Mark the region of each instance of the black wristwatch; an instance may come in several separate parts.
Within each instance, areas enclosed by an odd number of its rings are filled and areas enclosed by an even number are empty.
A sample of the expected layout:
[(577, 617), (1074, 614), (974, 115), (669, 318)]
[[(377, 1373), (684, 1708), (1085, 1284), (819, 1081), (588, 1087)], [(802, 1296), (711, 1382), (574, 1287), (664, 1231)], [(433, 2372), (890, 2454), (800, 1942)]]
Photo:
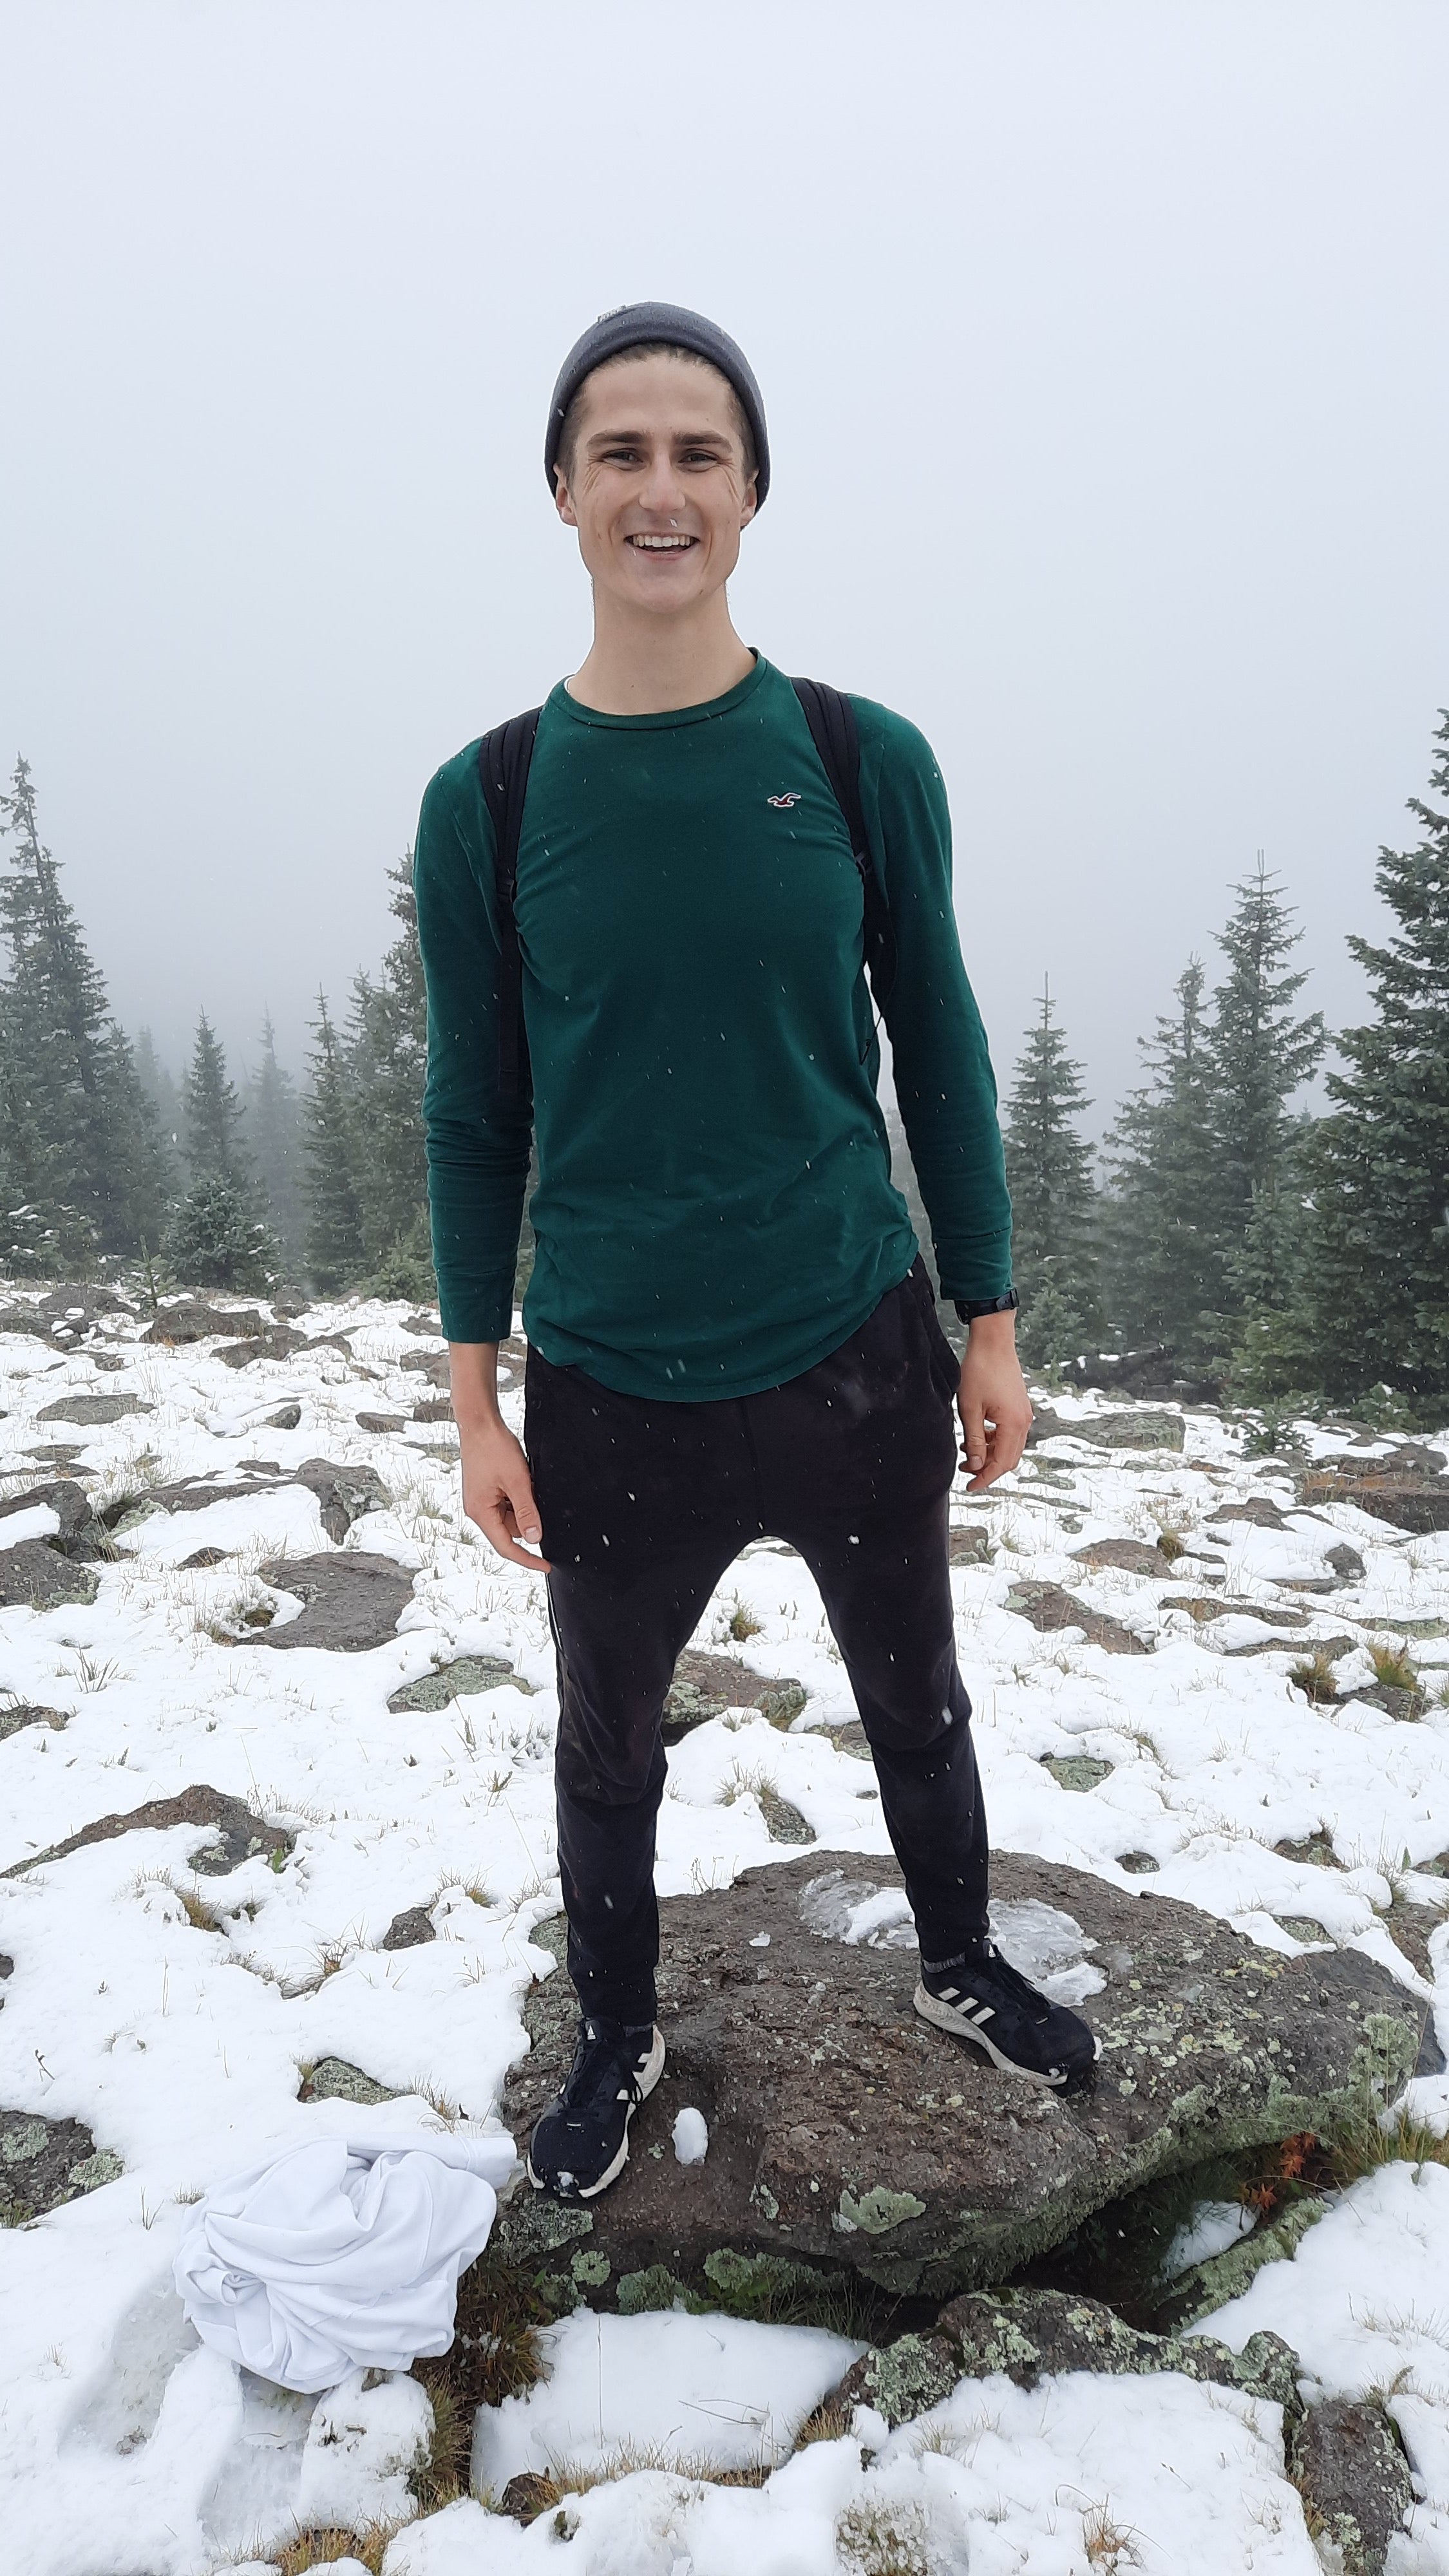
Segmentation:
[(1003, 1295), (991, 1300), (965, 1301), (953, 1300), (958, 1319), (969, 1322), (983, 1316), (1017, 1310), (1020, 1302), (1018, 1293), (1014, 1287)]

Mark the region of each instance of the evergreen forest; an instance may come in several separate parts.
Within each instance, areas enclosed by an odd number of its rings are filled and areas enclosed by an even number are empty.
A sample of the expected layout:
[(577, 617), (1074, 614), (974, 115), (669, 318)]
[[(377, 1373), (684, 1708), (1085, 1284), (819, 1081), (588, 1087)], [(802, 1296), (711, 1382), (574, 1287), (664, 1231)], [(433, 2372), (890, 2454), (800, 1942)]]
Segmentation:
[[(1092, 1354), (1143, 1354), (1183, 1394), (1283, 1411), (1350, 1405), (1387, 1428), (1430, 1420), (1449, 1397), (1449, 713), (1436, 733), (1428, 795), (1409, 799), (1412, 847), (1379, 852), (1374, 881), (1389, 918), (1383, 937), (1348, 942), (1369, 986), (1371, 1017), (1332, 1034), (1308, 1003), (1295, 907), (1262, 860), (1234, 886), (1212, 958), (1189, 957), (1141, 1045), (1141, 1082), (1116, 1108), (1099, 1147), (1082, 1130), (1091, 1101), (1047, 982), (1003, 1088), (1002, 1119), (1013, 1200), (1021, 1350), (1036, 1373), (1080, 1373)], [(252, 1293), (278, 1289), (432, 1297), (420, 1115), (427, 1023), (408, 858), (389, 871), (395, 935), (375, 973), (357, 972), (342, 1010), (319, 992), (301, 1081), (280, 1063), (270, 1015), (261, 1016), (253, 1060), (234, 1072), (203, 1009), (179, 1076), (160, 1062), (148, 1031), (122, 1029), (40, 827), (34, 778), (23, 757), (0, 804), (0, 1271), (17, 1280), (105, 1275)], [(898, 1175), (929, 1243), (896, 1120)]]

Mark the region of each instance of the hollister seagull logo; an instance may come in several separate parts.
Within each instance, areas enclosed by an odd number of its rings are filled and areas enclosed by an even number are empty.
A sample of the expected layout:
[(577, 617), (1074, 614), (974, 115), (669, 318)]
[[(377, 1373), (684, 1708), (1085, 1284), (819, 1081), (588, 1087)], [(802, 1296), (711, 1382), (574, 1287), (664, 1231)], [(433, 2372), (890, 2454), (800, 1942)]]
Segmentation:
[(801, 800), (801, 791), (791, 791), (768, 797), (767, 802), (773, 808), (788, 810), (792, 808)]

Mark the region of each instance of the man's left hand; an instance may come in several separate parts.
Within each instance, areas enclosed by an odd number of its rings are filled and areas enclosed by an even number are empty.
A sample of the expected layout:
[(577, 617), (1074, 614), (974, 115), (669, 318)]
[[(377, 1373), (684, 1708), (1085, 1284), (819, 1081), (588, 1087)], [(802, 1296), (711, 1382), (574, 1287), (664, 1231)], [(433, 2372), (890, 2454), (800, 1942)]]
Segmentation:
[(1009, 1311), (973, 1319), (959, 1379), (958, 1404), (964, 1434), (963, 1456), (970, 1478), (969, 1491), (981, 1490), (1018, 1465), (1034, 1415), (1015, 1349), (1015, 1312)]

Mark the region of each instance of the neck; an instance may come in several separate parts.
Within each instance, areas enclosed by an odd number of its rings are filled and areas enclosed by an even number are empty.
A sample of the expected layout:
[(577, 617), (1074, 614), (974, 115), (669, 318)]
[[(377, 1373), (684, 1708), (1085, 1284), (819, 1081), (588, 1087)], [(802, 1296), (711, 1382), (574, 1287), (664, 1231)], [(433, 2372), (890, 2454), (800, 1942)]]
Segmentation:
[(723, 587), (675, 618), (637, 612), (595, 589), (595, 635), (588, 655), (567, 685), (574, 700), (598, 712), (625, 715), (660, 713), (701, 704), (725, 694), (751, 673), (755, 659), (733, 628)]

